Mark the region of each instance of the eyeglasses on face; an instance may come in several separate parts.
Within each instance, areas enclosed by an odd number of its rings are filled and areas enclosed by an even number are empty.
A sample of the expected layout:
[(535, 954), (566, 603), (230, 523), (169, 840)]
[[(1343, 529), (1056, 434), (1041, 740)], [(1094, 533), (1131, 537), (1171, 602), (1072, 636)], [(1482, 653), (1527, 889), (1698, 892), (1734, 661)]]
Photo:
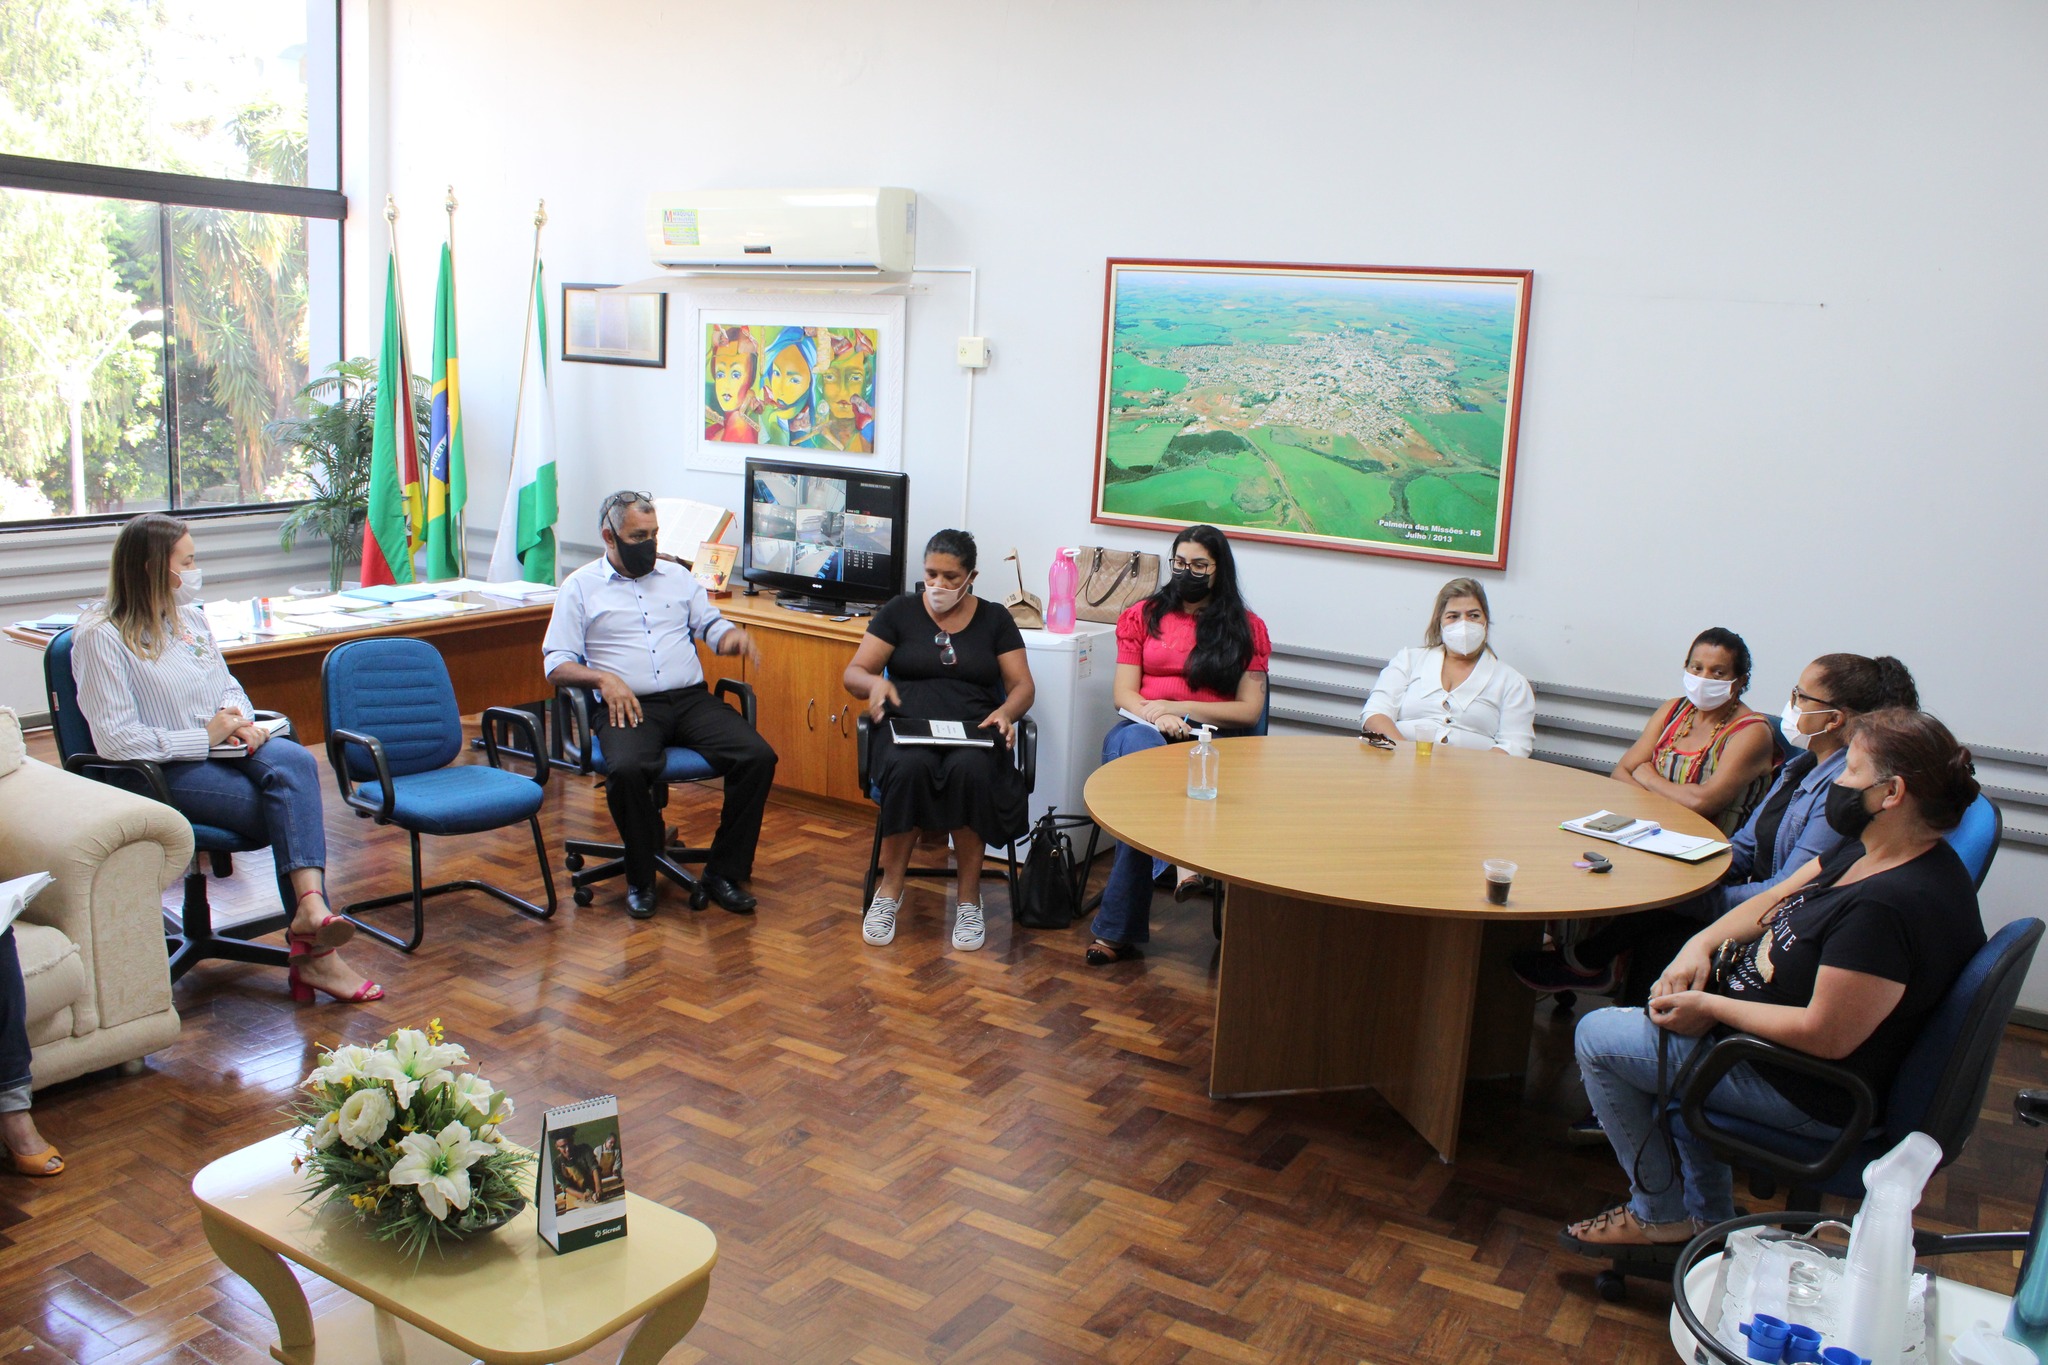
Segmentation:
[(933, 638), (934, 643), (940, 647), (940, 663), (945, 666), (953, 666), (957, 664), (957, 655), (949, 632), (942, 630), (937, 630)]
[(1209, 577), (1215, 570), (1215, 562), (1206, 560), (1189, 560), (1176, 556), (1170, 562), (1171, 569), (1175, 572), (1184, 572), (1199, 577)]
[(1808, 703), (1815, 708), (1831, 711), (1835, 709), (1831, 701), (1804, 692), (1795, 685), (1791, 690), (1790, 696), (1792, 703), (1796, 705), (1802, 702)]

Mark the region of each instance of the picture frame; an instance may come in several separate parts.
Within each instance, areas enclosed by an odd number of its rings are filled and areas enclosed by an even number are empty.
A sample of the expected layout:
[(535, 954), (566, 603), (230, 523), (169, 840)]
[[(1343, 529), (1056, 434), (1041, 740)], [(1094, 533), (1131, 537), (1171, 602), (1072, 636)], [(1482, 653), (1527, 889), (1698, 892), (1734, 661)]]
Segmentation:
[(1112, 257), (1106, 264), (1092, 522), (1169, 532), (1207, 521), (1235, 538), (1495, 569), (1507, 564), (1532, 272), (1526, 269), (1426, 268)]
[(691, 408), (685, 452), (686, 468), (738, 474), (749, 457), (894, 470), (902, 468), (906, 301), (901, 294), (784, 294), (705, 290), (684, 296), (681, 313)]
[(666, 293), (621, 292), (613, 286), (590, 283), (565, 283), (562, 288), (560, 353), (563, 361), (663, 368), (667, 367), (668, 298)]

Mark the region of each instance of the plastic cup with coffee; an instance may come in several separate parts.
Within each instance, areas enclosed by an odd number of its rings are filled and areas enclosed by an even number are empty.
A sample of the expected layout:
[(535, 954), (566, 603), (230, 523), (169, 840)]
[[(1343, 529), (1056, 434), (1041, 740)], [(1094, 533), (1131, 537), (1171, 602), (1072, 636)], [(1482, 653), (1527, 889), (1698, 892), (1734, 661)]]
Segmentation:
[(1489, 904), (1504, 905), (1508, 903), (1509, 891), (1517, 866), (1514, 862), (1502, 859), (1489, 859), (1482, 862), (1486, 895)]

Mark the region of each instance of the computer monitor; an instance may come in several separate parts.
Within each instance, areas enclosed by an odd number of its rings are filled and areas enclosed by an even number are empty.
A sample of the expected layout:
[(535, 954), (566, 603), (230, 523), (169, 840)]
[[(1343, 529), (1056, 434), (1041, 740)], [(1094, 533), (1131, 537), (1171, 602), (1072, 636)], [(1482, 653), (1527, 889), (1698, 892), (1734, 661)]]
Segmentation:
[(749, 458), (745, 466), (747, 500), (742, 555), (742, 579), (748, 583), (780, 591), (783, 604), (835, 611), (853, 603), (881, 603), (902, 592), (906, 559), (907, 515), (907, 475), (898, 473)]

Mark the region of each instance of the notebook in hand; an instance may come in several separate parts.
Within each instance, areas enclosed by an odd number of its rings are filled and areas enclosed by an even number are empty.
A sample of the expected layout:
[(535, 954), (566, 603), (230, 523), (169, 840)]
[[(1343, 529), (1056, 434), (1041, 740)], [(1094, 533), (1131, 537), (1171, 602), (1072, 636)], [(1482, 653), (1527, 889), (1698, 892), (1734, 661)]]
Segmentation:
[[(255, 725), (273, 737), (280, 733), (291, 734), (290, 719), (281, 713), (259, 711), (252, 721)], [(237, 740), (212, 746), (208, 755), (215, 757), (245, 757), (248, 753), (247, 746)]]
[(994, 748), (999, 736), (991, 729), (971, 728), (959, 721), (923, 720), (894, 716), (888, 721), (893, 740), (899, 744)]

